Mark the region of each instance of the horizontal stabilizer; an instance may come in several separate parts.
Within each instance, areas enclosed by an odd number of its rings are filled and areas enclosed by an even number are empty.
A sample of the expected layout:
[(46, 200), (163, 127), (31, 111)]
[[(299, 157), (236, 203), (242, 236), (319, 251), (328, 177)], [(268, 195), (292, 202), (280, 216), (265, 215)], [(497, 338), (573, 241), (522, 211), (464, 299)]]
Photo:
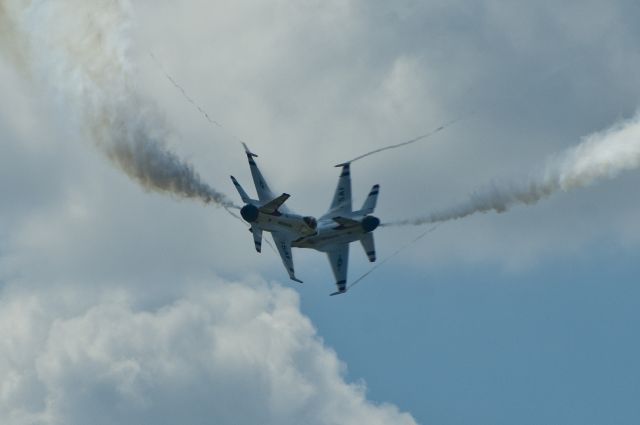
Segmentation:
[(280, 206), (289, 199), (290, 195), (284, 192), (283, 194), (272, 200), (268, 202), (259, 208), (260, 211), (267, 214), (272, 214), (277, 211)]
[(343, 294), (347, 292), (346, 290), (342, 291), (337, 291), (330, 294), (330, 296), (333, 296)]
[(346, 291), (347, 274), (349, 258), (349, 243), (333, 247), (333, 249), (327, 252), (328, 258), (330, 262), (334, 276), (336, 280), (337, 292), (341, 293)]
[(259, 253), (261, 252), (262, 236), (263, 232), (261, 228), (252, 225), (250, 229), (250, 231), (253, 235), (254, 243), (256, 251)]
[(365, 234), (360, 241), (367, 256), (370, 262), (376, 262), (376, 253), (375, 246), (374, 237), (372, 232)]

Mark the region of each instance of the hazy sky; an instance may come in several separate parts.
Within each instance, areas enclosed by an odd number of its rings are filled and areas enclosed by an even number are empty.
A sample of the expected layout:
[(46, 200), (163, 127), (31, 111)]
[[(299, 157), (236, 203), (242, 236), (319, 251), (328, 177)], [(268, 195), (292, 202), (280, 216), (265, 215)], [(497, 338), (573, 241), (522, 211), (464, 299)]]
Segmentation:
[[(461, 121), (423, 142), (360, 160), (352, 166), (354, 205), (359, 205), (375, 182), (382, 186), (376, 214), (384, 221), (409, 218), (451, 206), (489, 187), (520, 184), (556, 154), (638, 113), (640, 55), (640, 7), (634, 1), (361, 1), (140, 1), (64, 0), (57, 2), (0, 0), (0, 423), (12, 424), (228, 423), (395, 424), (637, 424), (640, 420), (639, 322), (640, 172), (630, 171), (504, 214), (481, 214), (444, 224), (369, 276), (344, 297), (329, 297), (335, 282), (325, 255), (311, 251), (293, 251), (302, 285), (290, 283), (277, 255), (267, 248), (258, 256), (246, 228), (219, 208), (148, 189), (149, 180), (126, 167), (149, 165), (157, 142), (191, 165), (205, 183), (239, 203), (228, 176), (232, 174), (254, 192), (239, 138), (249, 143), (274, 191), (291, 193), (288, 205), (300, 213), (320, 216), (328, 207), (339, 172), (333, 165), (384, 145), (403, 142), (461, 116)], [(427, 227), (377, 229), (378, 259), (386, 258)], [(167, 79), (150, 53), (209, 115), (225, 128), (209, 123)], [(353, 244), (349, 277), (352, 281), (370, 268), (359, 245)], [(142, 150), (127, 150), (141, 139), (149, 142)]]

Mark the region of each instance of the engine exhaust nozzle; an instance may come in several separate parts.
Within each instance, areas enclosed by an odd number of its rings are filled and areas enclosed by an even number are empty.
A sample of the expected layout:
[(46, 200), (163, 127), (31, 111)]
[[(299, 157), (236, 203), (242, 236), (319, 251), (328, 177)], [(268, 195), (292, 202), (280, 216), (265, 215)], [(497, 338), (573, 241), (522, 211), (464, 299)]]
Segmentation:
[(380, 220), (377, 217), (373, 216), (366, 216), (362, 221), (362, 227), (364, 231), (366, 233), (374, 231), (380, 224)]
[(240, 211), (242, 218), (246, 221), (250, 223), (257, 221), (259, 214), (259, 210), (256, 206), (249, 204), (244, 206), (243, 206)]

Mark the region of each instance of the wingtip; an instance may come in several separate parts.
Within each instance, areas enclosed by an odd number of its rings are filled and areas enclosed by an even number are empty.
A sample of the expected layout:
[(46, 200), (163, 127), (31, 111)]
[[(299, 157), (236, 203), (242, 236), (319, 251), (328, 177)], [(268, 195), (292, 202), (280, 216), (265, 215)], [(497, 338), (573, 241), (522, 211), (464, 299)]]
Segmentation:
[(337, 286), (339, 290), (333, 293), (329, 295), (332, 296), (343, 294), (347, 292), (346, 280), (341, 280), (337, 282), (336, 283)]
[(301, 284), (304, 283), (303, 281), (295, 277), (291, 277), (291, 280)]
[(257, 155), (252, 152), (251, 151), (246, 144), (247, 143), (241, 142), (247, 155), (251, 157), (258, 157), (258, 155)]

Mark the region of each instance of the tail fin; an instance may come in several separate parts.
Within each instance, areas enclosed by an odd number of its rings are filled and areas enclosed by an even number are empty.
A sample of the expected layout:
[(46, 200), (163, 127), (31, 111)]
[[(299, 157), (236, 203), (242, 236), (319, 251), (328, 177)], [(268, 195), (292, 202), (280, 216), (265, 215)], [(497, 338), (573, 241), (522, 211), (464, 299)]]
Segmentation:
[(231, 179), (233, 183), (240, 195), (243, 202), (248, 204), (252, 201), (249, 197), (245, 191), (235, 178), (236, 177), (231, 176)]
[(359, 212), (365, 215), (373, 213), (376, 207), (379, 190), (379, 185), (377, 184), (372, 187), (372, 188), (362, 207), (362, 208)]
[(257, 157), (259, 156), (251, 152), (247, 145), (243, 142), (242, 143), (242, 144), (245, 150), (246, 154), (250, 157)]

